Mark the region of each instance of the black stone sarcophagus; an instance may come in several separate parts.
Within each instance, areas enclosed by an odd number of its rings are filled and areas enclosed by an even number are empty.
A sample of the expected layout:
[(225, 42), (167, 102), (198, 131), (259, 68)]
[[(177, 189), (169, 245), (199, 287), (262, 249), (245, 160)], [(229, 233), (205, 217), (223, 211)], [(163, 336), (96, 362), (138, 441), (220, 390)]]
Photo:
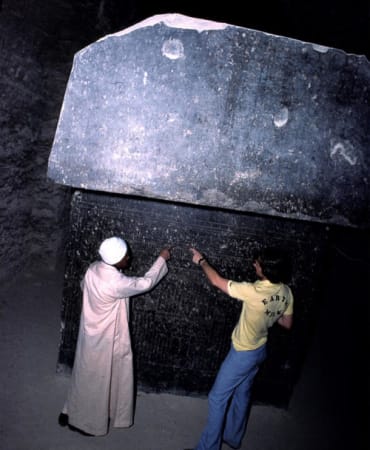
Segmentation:
[(279, 244), (288, 250), (294, 262), (292, 285), (295, 297), (295, 326), (290, 334), (275, 326), (271, 331), (268, 359), (258, 376), (255, 386), (255, 400), (286, 406), (300, 372), (309, 343), (320, 293), (322, 268), (325, 260), (327, 236), (330, 226), (364, 227), (369, 225), (369, 91), (370, 67), (366, 58), (315, 45), (226, 24), (171, 14), (151, 18), (127, 30), (105, 37), (76, 54), (49, 162), (48, 176), (55, 181), (75, 188), (71, 206), (71, 233), (68, 245), (58, 371), (67, 372), (72, 368), (78, 329), (81, 297), (79, 282), (88, 265), (97, 257), (97, 248), (104, 237), (120, 235), (130, 243), (134, 258), (129, 272), (142, 275), (164, 244), (173, 246), (170, 272), (164, 281), (150, 293), (133, 299), (131, 321), (138, 387), (144, 390), (206, 396), (230, 343), (230, 335), (239, 315), (240, 304), (210, 287), (199, 269), (191, 263), (190, 246), (198, 247), (227, 278), (254, 280), (252, 257), (256, 248), (268, 244)]

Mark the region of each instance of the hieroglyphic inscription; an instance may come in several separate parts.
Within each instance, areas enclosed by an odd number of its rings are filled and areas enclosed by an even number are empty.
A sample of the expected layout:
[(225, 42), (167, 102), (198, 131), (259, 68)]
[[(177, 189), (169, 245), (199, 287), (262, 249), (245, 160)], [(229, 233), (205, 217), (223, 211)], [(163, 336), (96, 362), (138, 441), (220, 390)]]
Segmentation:
[[(172, 245), (172, 256), (169, 262), (169, 272), (165, 279), (151, 292), (133, 298), (131, 302), (131, 328), (139, 388), (148, 391), (178, 393), (192, 395), (206, 395), (212, 384), (216, 373), (229, 348), (231, 333), (238, 319), (241, 306), (239, 302), (211, 287), (198, 267), (192, 263), (189, 247), (195, 246), (203, 251), (209, 261), (227, 277), (237, 280), (254, 279), (253, 254), (257, 247), (269, 243), (289, 247), (295, 260), (295, 273), (291, 285), (298, 299), (297, 308), (298, 333), (289, 337), (277, 330), (273, 330), (271, 342), (273, 356), (262, 370), (256, 384), (264, 394), (263, 401), (272, 403), (287, 402), (293, 382), (292, 373), (297, 373), (301, 362), (302, 348), (307, 344), (306, 331), (312, 324), (312, 310), (315, 297), (315, 269), (320, 260), (322, 235), (321, 228), (312, 228), (312, 224), (293, 223), (235, 213), (104, 194), (77, 193), (72, 203), (72, 231), (69, 245), (64, 298), (63, 320), (64, 324), (60, 348), (59, 365), (72, 366), (79, 319), (79, 281), (87, 267), (97, 256), (97, 249), (101, 240), (116, 233), (127, 240), (132, 250), (132, 265), (126, 274), (143, 275), (164, 245)], [(275, 385), (279, 385), (279, 399), (265, 396)]]

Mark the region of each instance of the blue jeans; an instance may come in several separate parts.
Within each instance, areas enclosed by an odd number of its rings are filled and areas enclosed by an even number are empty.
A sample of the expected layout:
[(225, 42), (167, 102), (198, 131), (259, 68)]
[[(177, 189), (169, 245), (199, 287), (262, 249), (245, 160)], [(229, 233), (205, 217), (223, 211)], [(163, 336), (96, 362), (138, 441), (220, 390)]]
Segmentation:
[(208, 417), (206, 426), (202, 434), (199, 442), (195, 450), (221, 450), (222, 441), (237, 449), (240, 446), (246, 427), (253, 381), (258, 371), (260, 364), (266, 359), (266, 344), (255, 350), (241, 351), (236, 351), (232, 345), (230, 350), (221, 366), (213, 386), (208, 396)]

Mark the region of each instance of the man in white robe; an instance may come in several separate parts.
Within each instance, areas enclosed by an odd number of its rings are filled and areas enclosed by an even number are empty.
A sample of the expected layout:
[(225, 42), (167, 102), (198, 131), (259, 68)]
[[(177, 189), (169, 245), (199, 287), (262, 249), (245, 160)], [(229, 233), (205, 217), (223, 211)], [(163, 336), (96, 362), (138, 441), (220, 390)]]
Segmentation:
[(108, 433), (109, 424), (114, 427), (130, 427), (133, 423), (134, 386), (133, 379), (133, 361), (129, 328), (129, 297), (149, 291), (155, 287), (168, 271), (166, 262), (170, 257), (169, 249), (163, 249), (148, 271), (141, 277), (126, 276), (122, 271), (128, 266), (129, 254), (126, 242), (117, 236), (103, 241), (98, 250), (102, 260), (91, 263), (81, 283), (83, 294), (83, 302), (75, 357), (67, 399), (62, 412), (59, 417), (59, 424), (63, 426), (68, 424), (70, 428), (88, 435), (100, 436)]

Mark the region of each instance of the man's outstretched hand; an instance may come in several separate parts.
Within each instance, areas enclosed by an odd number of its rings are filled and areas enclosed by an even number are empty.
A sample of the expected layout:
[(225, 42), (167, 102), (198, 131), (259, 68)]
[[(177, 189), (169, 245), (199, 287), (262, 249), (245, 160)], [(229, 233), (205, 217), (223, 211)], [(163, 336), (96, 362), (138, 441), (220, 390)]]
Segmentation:
[(162, 249), (160, 253), (160, 256), (164, 258), (166, 261), (170, 259), (171, 255), (170, 252), (171, 248), (169, 247), (165, 247), (167, 248)]

